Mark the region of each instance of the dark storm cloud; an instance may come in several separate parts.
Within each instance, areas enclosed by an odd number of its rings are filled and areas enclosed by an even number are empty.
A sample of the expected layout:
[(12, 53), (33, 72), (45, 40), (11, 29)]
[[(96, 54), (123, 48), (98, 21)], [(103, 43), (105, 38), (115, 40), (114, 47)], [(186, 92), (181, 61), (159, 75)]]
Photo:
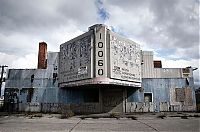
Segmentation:
[[(162, 44), (160, 48), (167, 48), (165, 47), (171, 48), (175, 48), (185, 49), (181, 51), (184, 53), (183, 54), (179, 56), (181, 57), (198, 59), (199, 57), (199, 52), (193, 49), (198, 49), (199, 43), (199, 26), (198, 7), (198, 3), (194, 0), (189, 0), (191, 1), (185, 0), (175, 0), (177, 1), (171, 0), (160, 1), (158, 0), (153, 0), (150, 5), (150, 9), (154, 12), (155, 19), (154, 20), (154, 26), (162, 27), (164, 29), (161, 33), (165, 34), (168, 38), (167, 41), (159, 42)], [(167, 45), (165, 44), (168, 43)]]
[(61, 25), (66, 25), (70, 22), (74, 22), (74, 24), (87, 23), (91, 23), (95, 21), (95, 6), (94, 2), (90, 1), (80, 2), (81, 1), (67, 0), (69, 1), (60, 0), (56, 1), (44, 0), (43, 1), (37, 0), (32, 1), (28, 0), (22, 0), (18, 1), (10, 0), (1, 0), (0, 3), (0, 27), (5, 31), (21, 31), (29, 29), (38, 28), (44, 29), (47, 28), (55, 28)]
[[(174, 48), (175, 49), (181, 49), (182, 53), (177, 56), (174, 51), (174, 56), (176, 56), (176, 59), (189, 58), (199, 59), (199, 52), (193, 49), (199, 49), (199, 12), (198, 10), (199, 6), (198, 1), (192, 0), (132, 0), (127, 0), (126, 2), (122, 2), (119, 0), (112, 0), (107, 2), (109, 10), (111, 23), (115, 23), (123, 30), (128, 32), (129, 37), (140, 39), (138, 40), (145, 42), (146, 46), (154, 49), (163, 50), (163, 52), (167, 52), (166, 48), (170, 49)], [(127, 17), (122, 16), (122, 13), (115, 11), (119, 10)], [(119, 15), (117, 20), (116, 15)], [(111, 15), (115, 13), (115, 16)], [(191, 52), (193, 54), (187, 54)], [(117, 9), (115, 10), (114, 9), (117, 7)], [(123, 17), (124, 19), (120, 18)], [(159, 55), (162, 56), (162, 54)]]
[(53, 13), (55, 12), (48, 12), (48, 10), (43, 7), (45, 5), (41, 5), (39, 2), (35, 2), (23, 0), (16, 2), (18, 1), (6, 0), (1, 0), (0, 2), (0, 6), (1, 14), (0, 12), (1, 17), (0, 22), (0, 27), (6, 31), (20, 31), (27, 28), (34, 27), (39, 27), (51, 25), (53, 23), (57, 23), (60, 21), (54, 22), (59, 19), (56, 19), (57, 16), (55, 15), (54, 17)]
[[(57, 51), (60, 44), (78, 35), (83, 31), (87, 31), (87, 27), (100, 22), (107, 24), (115, 31), (128, 37), (136, 41), (142, 42), (141, 45), (148, 48), (153, 49), (158, 52), (158, 56), (168, 59), (175, 60), (183, 59), (186, 60), (199, 60), (199, 1), (191, 0), (124, 0), (126, 1), (118, 0), (87, 0), (85, 1), (79, 0), (5, 0), (0, 0), (0, 50), (1, 58), (6, 57), (14, 58), (22, 58), (26, 56), (25, 60), (30, 56), (37, 53), (39, 41), (46, 41), (48, 44), (48, 48), (53, 49), (53, 51)], [(0, 59), (0, 63), (5, 62)]]
[(0, 52), (10, 54), (22, 55), (37, 51), (37, 47), (38, 41), (50, 41), (50, 46), (53, 44), (60, 44), (60, 40), (55, 40), (56, 38), (55, 34), (64, 28), (64, 32), (72, 29), (70, 28), (77, 29), (73, 27), (78, 27), (78, 29), (85, 29), (85, 27), (89, 26), (95, 22), (97, 17), (96, 16), (96, 9), (94, 1), (90, 0), (83, 2), (71, 0), (66, 0), (68, 1), (62, 0), (55, 1), (49, 0), (33, 0), (35, 1), (27, 0), (21, 0), (17, 1), (13, 0), (0, 0)]
[(177, 1), (171, 0), (167, 0), (163, 1), (157, 0), (153, 0), (150, 4), (150, 8), (153, 12), (154, 14), (154, 26), (159, 26), (163, 28), (163, 32), (166, 32), (167, 36), (174, 40), (177, 39), (176, 43), (172, 43), (175, 45), (180, 46), (180, 48), (187, 48), (185, 47), (189, 45), (192, 46), (198, 43), (198, 32), (199, 26), (198, 24), (199, 20), (197, 10), (198, 8), (194, 6), (197, 6), (197, 3), (193, 0), (189, 1), (185, 0), (175, 0)]

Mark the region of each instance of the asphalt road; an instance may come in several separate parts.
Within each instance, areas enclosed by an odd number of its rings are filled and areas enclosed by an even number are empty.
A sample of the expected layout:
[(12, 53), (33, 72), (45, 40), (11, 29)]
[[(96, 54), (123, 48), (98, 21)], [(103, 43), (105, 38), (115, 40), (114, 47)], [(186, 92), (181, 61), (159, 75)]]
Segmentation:
[(118, 119), (112, 118), (100, 118), (96, 119), (90, 118), (82, 119), (77, 117), (73, 117), (68, 119), (59, 119), (58, 117), (50, 115), (46, 115), (42, 117), (19, 116), (1, 116), (0, 119), (0, 132), (62, 132), (69, 131), (67, 132), (84, 131), (138, 131), (180, 131), (193, 132), (191, 131), (199, 132), (200, 130), (200, 118), (192, 117), (186, 118), (188, 119), (183, 119), (179, 117), (167, 117), (163, 119), (147, 116), (142, 116), (138, 119), (134, 120), (130, 118), (122, 118)]

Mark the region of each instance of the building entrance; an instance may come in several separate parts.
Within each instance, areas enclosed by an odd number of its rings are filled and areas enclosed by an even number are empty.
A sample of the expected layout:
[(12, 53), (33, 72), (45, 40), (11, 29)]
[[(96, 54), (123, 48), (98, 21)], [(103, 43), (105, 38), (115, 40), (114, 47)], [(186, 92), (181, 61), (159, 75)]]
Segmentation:
[(123, 89), (119, 88), (113, 89), (115, 88), (110, 88), (112, 89), (103, 89), (102, 92), (102, 104), (103, 112), (117, 112), (122, 113), (123, 111)]

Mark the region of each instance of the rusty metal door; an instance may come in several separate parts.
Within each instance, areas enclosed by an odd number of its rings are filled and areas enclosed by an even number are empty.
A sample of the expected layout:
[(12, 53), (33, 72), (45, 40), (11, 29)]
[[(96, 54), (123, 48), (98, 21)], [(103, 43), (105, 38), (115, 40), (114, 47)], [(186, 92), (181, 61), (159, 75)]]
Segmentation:
[(123, 111), (123, 90), (121, 89), (106, 89), (102, 90), (102, 101), (103, 107), (102, 105), (103, 111), (104, 112), (117, 112), (122, 113)]

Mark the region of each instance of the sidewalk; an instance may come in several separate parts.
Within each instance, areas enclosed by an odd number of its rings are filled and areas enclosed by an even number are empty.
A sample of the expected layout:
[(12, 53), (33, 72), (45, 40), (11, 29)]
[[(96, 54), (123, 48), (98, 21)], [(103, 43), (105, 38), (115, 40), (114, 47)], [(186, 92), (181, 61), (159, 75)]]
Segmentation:
[(115, 113), (110, 113), (94, 114), (84, 115), (74, 116), (82, 119), (91, 118), (95, 119), (102, 118), (117, 118), (115, 119), (124, 118), (130, 118), (134, 120), (141, 119), (154, 119), (158, 118), (162, 119), (167, 118), (171, 118), (178, 117), (183, 119), (190, 118), (195, 117), (193, 118), (197, 118), (199, 117), (200, 119), (200, 113), (190, 112), (162, 112), (158, 113), (129, 113), (125, 114)]
[(187, 132), (191, 131), (198, 132), (200, 131), (200, 113), (176, 113), (143, 113), (121, 114), (113, 113), (82, 115), (78, 115), (65, 119), (61, 119), (61, 114), (44, 114), (40, 113), (20, 114), (15, 113), (10, 115), (6, 114), (0, 116), (0, 131), (3, 132), (14, 132), (12, 131), (19, 132), (64, 132), (87, 131), (92, 131), (90, 132), (99, 131), (156, 131), (183, 131)]

